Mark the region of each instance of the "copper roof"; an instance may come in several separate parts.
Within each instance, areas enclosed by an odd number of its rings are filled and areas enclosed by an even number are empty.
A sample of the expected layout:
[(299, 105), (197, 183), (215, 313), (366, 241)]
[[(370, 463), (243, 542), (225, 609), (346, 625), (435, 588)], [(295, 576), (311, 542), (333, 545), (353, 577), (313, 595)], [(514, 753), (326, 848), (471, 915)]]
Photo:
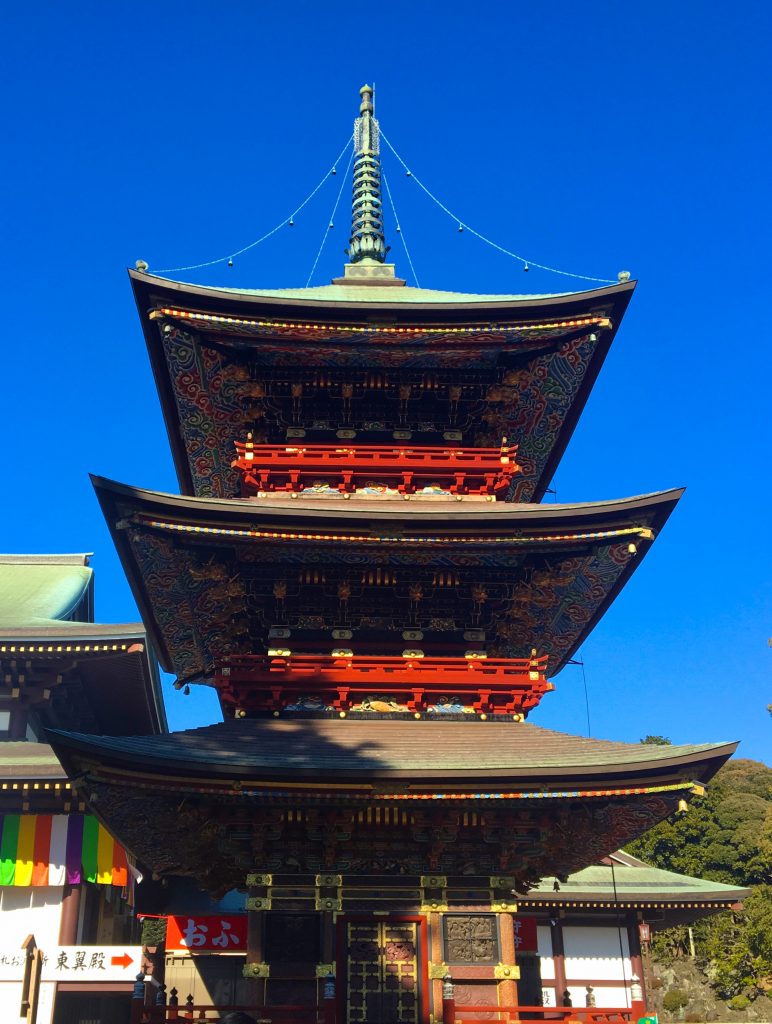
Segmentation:
[(243, 719), (157, 737), (100, 737), (52, 731), (50, 740), (67, 767), (80, 764), (83, 758), (114, 765), (130, 765), (136, 772), (173, 772), (179, 775), (218, 778), (272, 778), (358, 780), (392, 778), (412, 781), (434, 779), (479, 785), (487, 789), (504, 779), (531, 787), (559, 788), (573, 778), (585, 786), (635, 778), (707, 781), (734, 750), (736, 743), (665, 746), (622, 743), (572, 736), (525, 723), (468, 721), (364, 720), (350, 719)]
[(101, 728), (110, 732), (159, 731), (167, 728), (155, 656), (148, 648), (146, 632), (142, 623), (101, 624), (93, 621), (93, 571), (88, 564), (91, 554), (0, 554), (0, 658), (23, 656), (36, 664), (58, 662), (73, 671), (77, 661), (77, 674), (86, 694), (89, 706)]
[(553, 906), (585, 904), (593, 905), (615, 903), (657, 905), (662, 906), (682, 904), (711, 903), (735, 904), (750, 895), (749, 889), (705, 879), (689, 876), (655, 867), (622, 851), (610, 855), (607, 862), (593, 865), (572, 874), (560, 883), (554, 876), (546, 876), (519, 901), (523, 907), (549, 905)]

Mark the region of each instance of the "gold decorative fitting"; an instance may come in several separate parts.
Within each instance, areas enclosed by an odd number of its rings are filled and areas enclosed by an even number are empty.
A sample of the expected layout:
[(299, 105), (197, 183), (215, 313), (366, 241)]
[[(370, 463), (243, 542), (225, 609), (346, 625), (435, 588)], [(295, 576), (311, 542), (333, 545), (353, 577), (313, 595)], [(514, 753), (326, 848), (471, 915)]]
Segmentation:
[(520, 976), (520, 969), (515, 965), (500, 963), (494, 966), (494, 977), (497, 979), (518, 980)]
[(336, 874), (317, 874), (315, 877), (315, 886), (334, 887), (340, 887), (343, 883), (342, 875)]
[(443, 962), (439, 963), (429, 963), (428, 969), (429, 980), (443, 980), (448, 975), (449, 971), (448, 965)]
[(325, 978), (331, 974), (331, 975), (335, 976), (336, 972), (336, 967), (335, 963), (320, 963), (315, 966), (315, 976), (318, 978)]
[(242, 969), (242, 974), (245, 979), (268, 978), (270, 975), (270, 965), (266, 963), (246, 963)]
[(447, 876), (443, 875), (432, 875), (428, 876), (420, 876), (420, 885), (424, 888), (445, 888), (447, 885)]
[(315, 897), (315, 910), (328, 911), (338, 911), (342, 910), (342, 901), (340, 898), (322, 897)]
[(422, 902), (419, 908), (419, 912), (423, 914), (437, 912), (444, 912), (448, 911), (448, 903), (443, 899), (436, 900), (431, 900), (427, 902)]
[(259, 886), (272, 886), (273, 878), (272, 874), (256, 873), (249, 873), (246, 877), (246, 884), (248, 887)]
[(253, 911), (270, 910), (272, 906), (272, 900), (270, 896), (268, 897), (248, 897), (246, 901), (246, 907), (247, 911)]
[(516, 913), (518, 908), (517, 903), (513, 902), (491, 899), (491, 910), (494, 912), (503, 912)]
[(498, 888), (513, 889), (516, 884), (516, 880), (514, 876), (489, 876), (489, 883), (491, 888)]

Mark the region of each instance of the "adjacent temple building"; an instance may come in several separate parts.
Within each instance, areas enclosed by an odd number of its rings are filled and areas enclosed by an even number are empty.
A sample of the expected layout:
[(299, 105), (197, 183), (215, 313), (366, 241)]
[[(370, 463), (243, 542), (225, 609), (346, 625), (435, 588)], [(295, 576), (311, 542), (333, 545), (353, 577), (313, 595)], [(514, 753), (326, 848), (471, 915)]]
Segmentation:
[[(181, 284), (141, 270), (130, 274), (178, 473), (181, 495), (162, 494), (98, 478), (93, 482), (152, 643), (179, 690), (197, 683), (217, 688), (225, 723), (184, 732), (140, 737), (51, 732), (55, 750), (88, 807), (157, 878), (188, 876), (215, 897), (237, 888), (248, 893), (249, 949), (245, 970), (258, 1005), (316, 1004), (334, 982), (338, 1024), (430, 1024), (453, 1004), (537, 1005), (549, 988), (554, 1005), (564, 1005), (572, 989), (563, 969), (564, 925), (582, 928), (597, 880), (571, 892), (568, 876), (576, 878), (698, 794), (734, 749), (733, 743), (659, 747), (596, 740), (548, 731), (529, 721), (543, 697), (552, 700), (553, 682), (637, 569), (679, 500), (680, 490), (594, 503), (540, 504), (626, 311), (635, 283), (555, 295), (476, 295), (408, 287), (386, 260), (380, 189), (379, 132), (367, 86), (356, 123), (352, 232), (344, 274), (325, 288), (234, 290)], [(642, 981), (638, 927), (644, 892), (616, 905), (633, 969)], [(553, 965), (544, 977), (520, 939), (522, 904), (538, 919), (541, 962)], [(616, 987), (610, 1005), (629, 1006), (629, 977)], [(638, 862), (605, 860), (623, 878)]]

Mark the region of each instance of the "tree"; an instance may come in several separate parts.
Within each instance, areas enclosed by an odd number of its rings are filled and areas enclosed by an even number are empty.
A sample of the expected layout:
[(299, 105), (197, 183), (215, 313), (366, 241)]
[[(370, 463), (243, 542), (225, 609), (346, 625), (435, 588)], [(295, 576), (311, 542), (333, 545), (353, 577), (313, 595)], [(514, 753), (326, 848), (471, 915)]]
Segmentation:
[[(697, 960), (722, 998), (757, 994), (772, 974), (772, 768), (755, 761), (735, 760), (722, 767), (704, 797), (695, 797), (687, 813), (662, 822), (629, 847), (630, 852), (660, 868), (753, 889), (740, 911), (728, 911), (697, 923), (694, 930)], [(684, 936), (679, 928), (657, 934), (651, 947), (656, 957), (668, 961), (683, 953)], [(664, 737), (646, 737), (649, 742), (661, 741)]]

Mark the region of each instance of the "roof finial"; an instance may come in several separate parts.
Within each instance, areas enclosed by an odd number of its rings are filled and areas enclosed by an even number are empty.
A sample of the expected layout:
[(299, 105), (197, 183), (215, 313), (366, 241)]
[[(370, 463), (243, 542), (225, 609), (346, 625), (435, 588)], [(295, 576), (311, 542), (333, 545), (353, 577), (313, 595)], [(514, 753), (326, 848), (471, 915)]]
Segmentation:
[(379, 263), (385, 263), (387, 250), (384, 239), (381, 188), (379, 125), (374, 116), (373, 88), (366, 84), (360, 90), (361, 99), (360, 115), (355, 122), (354, 133), (355, 159), (353, 177), (352, 232), (347, 252), (351, 265), (369, 258)]

